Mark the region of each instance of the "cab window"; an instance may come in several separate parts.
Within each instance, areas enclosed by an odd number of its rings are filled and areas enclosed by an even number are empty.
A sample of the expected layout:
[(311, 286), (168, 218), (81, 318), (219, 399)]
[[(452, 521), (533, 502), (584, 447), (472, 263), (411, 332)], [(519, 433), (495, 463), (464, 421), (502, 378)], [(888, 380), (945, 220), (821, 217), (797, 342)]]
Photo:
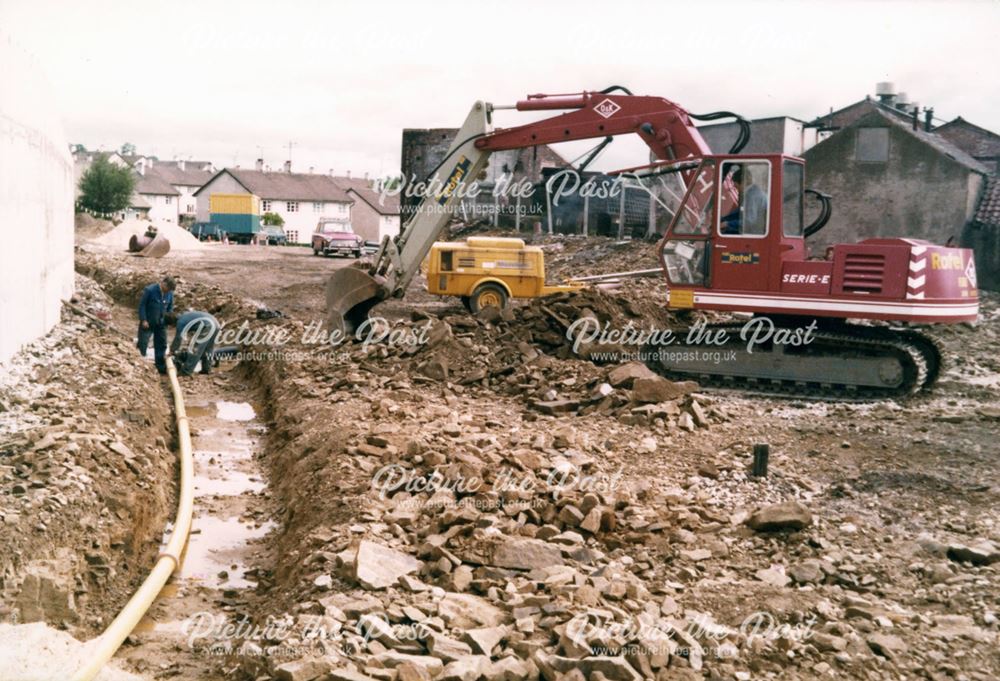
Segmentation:
[(441, 271), (449, 272), (453, 270), (453, 251), (444, 250), (440, 252), (440, 267)]
[(679, 235), (709, 235), (712, 218), (712, 208), (714, 196), (714, 178), (715, 166), (713, 161), (705, 161), (693, 177), (693, 181), (675, 218), (675, 222), (672, 232)]
[(783, 164), (782, 183), (782, 217), (783, 235), (787, 237), (801, 237), (803, 233), (803, 188), (804, 176), (802, 164), (785, 160)]
[(768, 230), (770, 187), (770, 163), (764, 160), (735, 162), (727, 161), (722, 164), (722, 172), (723, 184), (721, 194), (719, 226), (719, 234), (724, 236), (765, 237)]

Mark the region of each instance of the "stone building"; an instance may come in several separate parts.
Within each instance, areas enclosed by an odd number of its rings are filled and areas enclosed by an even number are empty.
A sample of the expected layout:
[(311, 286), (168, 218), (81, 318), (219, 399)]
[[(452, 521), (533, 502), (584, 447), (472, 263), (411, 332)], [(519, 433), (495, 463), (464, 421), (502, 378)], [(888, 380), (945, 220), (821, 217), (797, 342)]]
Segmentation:
[(959, 116), (953, 120), (933, 129), (936, 134), (946, 139), (967, 153), (988, 168), (992, 174), (1000, 173), (1000, 135), (971, 123)]
[[(482, 192), (473, 206), (466, 200), (460, 208), (471, 221), (478, 216), (490, 215), (499, 216), (493, 223), (512, 227), (519, 222), (516, 218), (516, 207), (507, 205), (506, 196), (495, 202), (491, 190), (502, 176), (508, 175), (516, 182), (527, 181), (535, 185), (541, 184), (543, 169), (568, 167), (568, 163), (547, 144), (522, 149), (493, 152), (486, 170), (486, 176), (481, 182)], [(420, 182), (430, 176), (444, 157), (459, 129), (453, 128), (435, 128), (431, 129), (404, 129), (402, 137), (402, 160), (401, 169), (404, 183)], [(404, 193), (401, 197), (401, 217), (404, 224), (419, 203), (419, 197), (408, 196)], [(537, 215), (544, 202), (541, 192), (536, 192), (537, 200), (526, 201), (523, 210), (525, 214)]]
[[(817, 130), (801, 120), (786, 115), (750, 120), (751, 137), (747, 145), (740, 153), (753, 154), (781, 153), (799, 156), (817, 142)], [(738, 138), (740, 127), (738, 123), (726, 122), (697, 126), (699, 130), (714, 154), (728, 154)]]
[(990, 169), (945, 139), (879, 107), (872, 107), (867, 114), (857, 118), (805, 153), (807, 185), (833, 196), (833, 215), (826, 227), (809, 241), (814, 253), (830, 243), (859, 241), (865, 238), (901, 236), (924, 239), (943, 244), (951, 239), (960, 240), (976, 212)]

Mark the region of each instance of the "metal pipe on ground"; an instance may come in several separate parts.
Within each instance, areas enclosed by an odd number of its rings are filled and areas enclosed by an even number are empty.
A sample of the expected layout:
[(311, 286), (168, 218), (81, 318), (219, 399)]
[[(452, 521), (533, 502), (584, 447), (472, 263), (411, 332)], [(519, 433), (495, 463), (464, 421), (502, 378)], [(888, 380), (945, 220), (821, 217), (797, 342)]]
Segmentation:
[(189, 426), (182, 394), (173, 361), (167, 357), (167, 370), (174, 401), (179, 443), (180, 475), (180, 489), (174, 529), (166, 546), (159, 556), (150, 574), (125, 606), (98, 639), (89, 661), (72, 676), (72, 681), (91, 681), (114, 655), (123, 642), (145, 614), (172, 574), (177, 569), (191, 529), (194, 499), (192, 446)]

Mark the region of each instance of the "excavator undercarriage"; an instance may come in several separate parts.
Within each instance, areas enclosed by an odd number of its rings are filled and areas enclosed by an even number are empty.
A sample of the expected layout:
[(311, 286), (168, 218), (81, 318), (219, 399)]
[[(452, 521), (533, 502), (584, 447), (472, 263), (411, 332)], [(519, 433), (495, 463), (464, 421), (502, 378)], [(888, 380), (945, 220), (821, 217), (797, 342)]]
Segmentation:
[[(720, 343), (676, 343), (664, 346), (647, 346), (645, 356), (647, 365), (669, 378), (695, 380), (704, 386), (815, 399), (859, 400), (906, 397), (931, 387), (942, 371), (942, 351), (934, 339), (915, 330), (853, 324), (832, 320), (787, 319), (769, 321), (777, 324), (776, 336), (783, 330), (794, 334), (814, 321), (821, 322), (810, 335), (809, 342), (797, 345), (768, 341), (748, 347), (745, 321), (724, 322), (706, 325), (705, 331), (727, 339)], [(676, 333), (677, 338), (686, 339), (686, 333)]]

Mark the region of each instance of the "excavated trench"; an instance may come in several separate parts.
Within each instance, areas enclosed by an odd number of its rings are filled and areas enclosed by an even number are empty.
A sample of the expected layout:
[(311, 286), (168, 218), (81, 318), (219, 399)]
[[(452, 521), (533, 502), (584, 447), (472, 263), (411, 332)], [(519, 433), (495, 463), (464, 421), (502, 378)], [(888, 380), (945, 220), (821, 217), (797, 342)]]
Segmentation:
[[(192, 436), (194, 467), (194, 520), (180, 566), (115, 657), (121, 667), (156, 678), (165, 676), (204, 681), (232, 677), (235, 667), (230, 652), (241, 644), (232, 629), (248, 616), (262, 574), (268, 574), (269, 546), (279, 527), (261, 459), (268, 437), (268, 429), (252, 402), (257, 394), (253, 379), (233, 360), (222, 360), (209, 376), (198, 374), (180, 379)], [(113, 313), (114, 326), (127, 333), (133, 329), (136, 319), (128, 290), (108, 285), (108, 293), (119, 303)], [(164, 542), (171, 532), (172, 523), (163, 528)], [(148, 565), (136, 565), (137, 572), (148, 571)], [(144, 359), (152, 364), (152, 347)], [(186, 301), (192, 306), (201, 301)]]

